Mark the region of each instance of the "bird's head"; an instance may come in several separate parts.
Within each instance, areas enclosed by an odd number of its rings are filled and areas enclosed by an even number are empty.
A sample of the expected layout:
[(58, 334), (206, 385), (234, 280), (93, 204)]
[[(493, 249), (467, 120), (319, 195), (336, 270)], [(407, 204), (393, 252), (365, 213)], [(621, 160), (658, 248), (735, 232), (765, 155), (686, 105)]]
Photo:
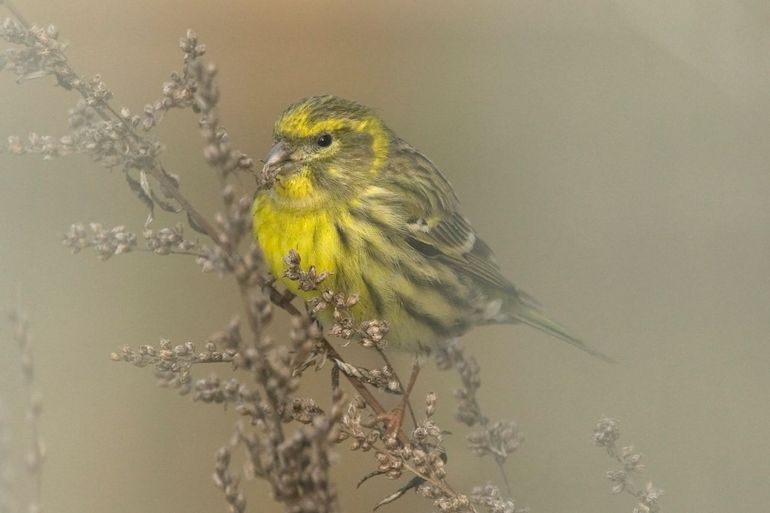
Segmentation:
[(329, 193), (346, 196), (354, 195), (369, 183), (379, 172), (388, 156), (389, 147), (393, 136), (380, 119), (369, 109), (354, 102), (333, 96), (318, 96), (305, 99), (289, 107), (276, 122), (274, 130), (274, 145), (265, 158), (263, 176), (269, 181), (273, 181), (276, 194), (292, 199), (300, 200)]

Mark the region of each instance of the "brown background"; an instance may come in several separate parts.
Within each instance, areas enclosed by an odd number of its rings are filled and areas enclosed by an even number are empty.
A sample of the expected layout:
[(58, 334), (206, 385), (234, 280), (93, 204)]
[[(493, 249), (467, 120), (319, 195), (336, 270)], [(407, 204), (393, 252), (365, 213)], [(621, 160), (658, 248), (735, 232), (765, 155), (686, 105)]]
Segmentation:
[[(770, 9), (765, 2), (716, 0), (459, 2), (322, 2), (30, 0), (19, 4), (30, 19), (57, 24), (71, 45), (71, 61), (83, 74), (102, 72), (120, 104), (136, 110), (159, 95), (160, 84), (179, 63), (177, 40), (189, 26), (200, 32), (220, 70), (223, 120), (239, 147), (258, 158), (269, 148), (272, 121), (286, 105), (306, 95), (334, 92), (374, 106), (398, 133), (427, 153), (452, 180), (474, 225), (494, 248), (507, 275), (546, 304), (549, 312), (622, 363), (609, 367), (525, 327), (478, 328), (464, 339), (483, 367), (483, 405), (491, 416), (517, 419), (528, 440), (507, 466), (517, 499), (536, 511), (632, 511), (630, 497), (608, 495), (604, 472), (612, 465), (589, 438), (595, 421), (604, 413), (623, 420), (624, 438), (644, 453), (652, 480), (665, 489), (664, 511), (764, 511), (770, 501), (769, 387), (770, 161)], [(91, 255), (71, 256), (56, 240), (71, 222), (95, 220), (140, 229), (146, 213), (128, 190), (118, 171), (108, 172), (80, 157), (48, 162), (0, 155), (0, 305), (13, 305), (17, 289), (32, 322), (45, 415), (42, 426), (50, 453), (45, 475), (45, 508), (60, 513), (222, 511), (225, 506), (210, 481), (214, 450), (229, 437), (234, 416), (215, 407), (193, 404), (155, 386), (149, 371), (111, 363), (108, 354), (122, 345), (203, 339), (224, 325), (238, 305), (230, 281), (200, 274), (194, 263), (135, 254), (101, 264)], [(10, 74), (0, 75), (0, 136), (32, 130), (61, 135), (73, 96), (43, 80), (17, 86)], [(158, 134), (168, 147), (165, 163), (181, 175), (186, 192), (209, 213), (216, 208), (215, 184), (202, 160), (194, 116), (172, 113)], [(428, 369), (417, 392), (438, 391), (440, 419), (453, 433), (448, 439), (451, 481), (463, 489), (498, 477), (494, 463), (463, 454), (465, 430), (451, 421), (453, 376)], [(355, 492), (352, 485), (371, 465), (371, 456), (341, 451), (334, 471), (345, 511), (364, 511), (398, 485), (381, 480)], [(21, 417), (17, 354), (5, 330), (0, 347), (0, 391), (11, 414)], [(272, 511), (262, 484), (248, 484), (253, 511)], [(430, 511), (430, 504), (411, 494), (387, 511)], [(17, 447), (25, 441), (22, 424), (15, 422)], [(326, 387), (327, 374), (320, 374), (315, 386)], [(160, 216), (159, 227), (175, 220)]]

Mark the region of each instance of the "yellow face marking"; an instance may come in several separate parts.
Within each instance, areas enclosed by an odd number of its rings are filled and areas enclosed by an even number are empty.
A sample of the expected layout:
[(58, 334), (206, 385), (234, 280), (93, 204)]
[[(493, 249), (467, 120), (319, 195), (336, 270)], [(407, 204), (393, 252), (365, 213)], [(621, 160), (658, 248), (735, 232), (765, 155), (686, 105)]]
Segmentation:
[(389, 136), (382, 124), (378, 119), (377, 124), (368, 131), (372, 138), (372, 147), (374, 155), (374, 159), (370, 171), (372, 175), (377, 175), (388, 156), (389, 142)]
[(278, 120), (275, 127), (275, 133), (292, 138), (307, 138), (319, 136), (325, 133), (333, 133), (345, 129), (361, 133), (367, 133), (372, 139), (372, 149), (374, 157), (370, 170), (371, 174), (376, 175), (382, 167), (388, 155), (389, 137), (381, 121), (375, 116), (369, 116), (360, 120), (353, 120), (345, 118), (325, 118), (312, 123), (309, 118), (309, 111), (307, 107), (302, 106)]

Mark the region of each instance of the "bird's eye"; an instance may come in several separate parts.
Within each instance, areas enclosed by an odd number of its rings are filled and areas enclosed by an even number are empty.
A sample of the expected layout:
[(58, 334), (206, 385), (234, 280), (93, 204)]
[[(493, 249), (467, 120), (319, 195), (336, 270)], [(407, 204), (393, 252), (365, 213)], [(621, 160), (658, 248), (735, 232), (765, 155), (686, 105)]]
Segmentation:
[(324, 134), (320, 136), (319, 136), (317, 140), (317, 145), (321, 147), (327, 147), (331, 145), (332, 141), (332, 136), (329, 134)]

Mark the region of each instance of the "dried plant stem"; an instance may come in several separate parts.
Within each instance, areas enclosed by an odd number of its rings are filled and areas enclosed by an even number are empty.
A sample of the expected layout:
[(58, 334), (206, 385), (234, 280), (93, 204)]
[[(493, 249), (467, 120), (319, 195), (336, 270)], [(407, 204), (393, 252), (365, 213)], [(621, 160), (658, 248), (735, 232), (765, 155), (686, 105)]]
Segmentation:
[(457, 419), (470, 427), (478, 425), (482, 430), (470, 433), (467, 438), (471, 446), (471, 450), (480, 456), (493, 455), (503, 482), (509, 496), (513, 494), (504, 464), (510, 454), (516, 450), (523, 440), (523, 436), (519, 433), (516, 424), (511, 421), (499, 421), (491, 423), (489, 418), (483, 414), (477, 396), (478, 390), (481, 386), (480, 369), (475, 358), (466, 354), (459, 341), (455, 339), (447, 347), (444, 352), (437, 355), (439, 367), (443, 369), (454, 368), (460, 376), (462, 388), (455, 390), (455, 397), (458, 402)]
[(27, 321), (18, 309), (9, 313), (8, 317), (13, 329), (13, 337), (16, 342), (21, 354), (21, 368), (26, 391), (27, 411), (26, 417), (30, 436), (30, 447), (26, 456), (27, 471), (33, 484), (31, 495), (28, 499), (28, 511), (41, 511), (43, 479), (43, 466), (46, 456), (46, 452), (39, 425), (42, 408), (42, 398), (35, 388), (35, 368), (30, 335)]
[[(208, 256), (203, 253), (194, 251), (186, 250), (173, 250), (168, 253), (170, 254), (184, 256), (191, 256), (199, 258), (204, 258)], [(141, 247), (132, 248), (132, 251), (146, 253), (153, 253), (152, 249)]]
[[(372, 475), (385, 475), (394, 479), (406, 471), (417, 477), (379, 505), (391, 502), (412, 488), (434, 500), (435, 509), (445, 513), (476, 512), (478, 507), (492, 513), (519, 511), (492, 486), (468, 495), (456, 492), (446, 480), (446, 459), (441, 430), (432, 419), (437, 394), (428, 394), (425, 420), (418, 423), (411, 404), (407, 402), (414, 425), (413, 431), (382, 424), (388, 413), (366, 384), (404, 391), (406, 400), (417, 376), (415, 371), (406, 390), (380, 345), (389, 328), (386, 320), (356, 321), (349, 309), (358, 302), (358, 295), (325, 290), (305, 309), (293, 303), (294, 294), (280, 292), (264, 269), (264, 260), (252, 240), (248, 250), (243, 247), (250, 238), (250, 197), (236, 197), (236, 188), (227, 179), (235, 170), (254, 172), (252, 160), (231, 148), (227, 132), (219, 125), (217, 111), (218, 93), (214, 66), (201, 58), (206, 50), (191, 30), (180, 41), (185, 65), (163, 85), (163, 98), (144, 108), (144, 119), (123, 108), (118, 112), (109, 104), (113, 95), (98, 75), (86, 81), (72, 70), (55, 27), (29, 26), (15, 7), (3, 1), (19, 22), (5, 19), (0, 36), (22, 49), (9, 51), (7, 61), (20, 80), (53, 76), (63, 88), (76, 90), (83, 99), (70, 114), (70, 132), (62, 140), (30, 133), (28, 144), (20, 144), (18, 136), (9, 139), (10, 154), (39, 153), (48, 158), (82, 152), (108, 167), (121, 166), (131, 189), (151, 210), (143, 234), (147, 247), (137, 247), (137, 235), (120, 226), (105, 230), (99, 223), (73, 225), (62, 241), (75, 252), (90, 247), (102, 260), (136, 249), (162, 255), (175, 253), (196, 256), (204, 270), (234, 275), (250, 336), (243, 340), (237, 319), (231, 322), (222, 337), (213, 337), (206, 343), (206, 352), (198, 353), (191, 342), (173, 347), (163, 340), (158, 350), (148, 345), (114, 354), (112, 359), (155, 367), (160, 382), (205, 403), (234, 404), (237, 412), (249, 421), (239, 422), (232, 444), (246, 449), (247, 465), (242, 475), (265, 479), (272, 486), (272, 497), (293, 513), (338, 513), (336, 492), (329, 476), (331, 444), (350, 437), (356, 450), (375, 450), (379, 469)], [(199, 114), (206, 161), (218, 175), (225, 210), (206, 218), (180, 190), (178, 177), (166, 170), (160, 158), (162, 146), (136, 129), (150, 130), (172, 108), (188, 108)], [(471, 442), (471, 449), (479, 455), (492, 454), (499, 463), (519, 444), (514, 424), (490, 423), (481, 414), (474, 394), (479, 385), (478, 366), (455, 350), (453, 363), (463, 376), (464, 393), (458, 398), (466, 409), (463, 421), (484, 428)], [(332, 378), (344, 367), (354, 367), (354, 372), (343, 372), (359, 396), (349, 403), (349, 414), (344, 416), (342, 394), (333, 383), (334, 403), (329, 413), (322, 410), (312, 398), (297, 397), (299, 382), (295, 357), (309, 365), (318, 357), (332, 359)], [(310, 317), (324, 308), (334, 309), (335, 321), (327, 333), (377, 349), (386, 367), (370, 371), (347, 364)], [(232, 513), (242, 513), (247, 506), (239, 489), (239, 474), (229, 470), (230, 448), (219, 451), (214, 478)], [(234, 377), (224, 382), (216, 375), (192, 382), (190, 370), (193, 364), (227, 360), (250, 372), (253, 383), (243, 383)], [(181, 224), (158, 230), (149, 227), (155, 205), (169, 212), (186, 214), (189, 225), (214, 243), (209, 246), (183, 236)], [(271, 303), (292, 316), (291, 344), (276, 344), (264, 331), (271, 318)], [(301, 272), (299, 255), (292, 257), (300, 286), (319, 284), (327, 273)], [(35, 461), (42, 462), (42, 446), (37, 431)], [(296, 421), (304, 424), (293, 431), (287, 423)]]
[[(220, 244), (222, 239), (219, 232), (208, 221), (208, 220), (195, 209), (181, 192), (176, 184), (172, 182), (166, 170), (160, 165), (150, 168), (152, 176), (158, 180), (158, 181), (179, 204), (190, 217), (197, 226), (214, 242)], [(139, 137), (132, 129), (131, 134), (135, 137)]]
[[(231, 257), (238, 257), (236, 250), (232, 247), (229, 240), (195, 208), (181, 191), (169, 173), (156, 158), (145, 169), (179, 205), (186, 213), (194, 227), (205, 234)], [(112, 119), (122, 124), (132, 143), (139, 145), (142, 139), (125, 119), (105, 101), (92, 106), (96, 112), (104, 121)], [(295, 306), (270, 283), (261, 276), (256, 276), (258, 285), (268, 292), (270, 298), (277, 306), (293, 316), (302, 314)], [(345, 376), (351, 384), (378, 416), (387, 412), (385, 409), (364, 384), (353, 378)], [(249, 325), (252, 329), (259, 324), (249, 308), (249, 284), (239, 279), (239, 285)], [(63, 72), (57, 77), (61, 83), (83, 83), (82, 78), (65, 62), (61, 64)], [(10, 1), (1, 1), (26, 29), (32, 27)], [(335, 359), (344, 360), (332, 345), (325, 338), (321, 340), (329, 356)], [(85, 100), (90, 96), (87, 88), (74, 87)], [(408, 437), (401, 431), (398, 438), (405, 443)]]
[(636, 452), (633, 445), (618, 447), (618, 442), (621, 435), (619, 420), (603, 416), (597, 423), (594, 429), (592, 437), (595, 445), (605, 448), (608, 455), (621, 465), (620, 469), (607, 471), (606, 476), (611, 484), (611, 492), (616, 494), (625, 492), (639, 500), (633, 512), (646, 513), (660, 513), (659, 501), (664, 491), (653, 485), (652, 481), (648, 481), (644, 487), (639, 487), (633, 478), (645, 470), (641, 453)]
[[(405, 391), (404, 385), (399, 377), (395, 371), (394, 368), (385, 352), (379, 347), (376, 347), (377, 351), (380, 356), (387, 367), (393, 370), (393, 374), (395, 379), (399, 384), (400, 390)], [(413, 425), (417, 426), (417, 419), (412, 405), (409, 397), (407, 395), (406, 401), (406, 405), (408, 409)]]
[[(373, 410), (376, 414), (380, 415), (388, 412), (368, 389), (365, 385), (358, 380), (343, 373), (351, 384)], [(324, 336), (321, 340), (329, 357), (334, 360), (335, 359), (345, 361), (340, 354)], [(290, 303), (281, 302), (276, 304), (293, 316), (301, 315), (300, 311), (294, 304)], [(406, 437), (403, 433), (399, 435)], [(279, 296), (281, 295), (276, 291)]]
[[(177, 184), (172, 181), (168, 173), (159, 161), (154, 161), (148, 168), (149, 172), (161, 185), (181, 206), (197, 226), (216, 243), (221, 243), (222, 239), (219, 233), (189, 202), (179, 189)], [(105, 101), (93, 106), (96, 113), (105, 121), (112, 119), (121, 123), (132, 142), (137, 144), (143, 139), (137, 134), (129, 123)], [(60, 83), (67, 84), (72, 88), (72, 83), (83, 84), (83, 79), (72, 68), (66, 61), (60, 64), (63, 71), (56, 76)], [(15, 6), (11, 0), (0, 0), (0, 1), (27, 30), (31, 28), (30, 24)], [(82, 86), (73, 86), (84, 99), (88, 99), (89, 91)]]
[[(436, 479), (431, 476), (421, 472), (415, 467), (407, 462), (403, 462), (403, 467), (415, 476), (430, 484), (444, 492), (447, 496), (454, 497), (458, 496), (458, 492), (453, 489), (444, 479), (440, 480)], [(383, 452), (387, 452), (387, 448), (374, 446)], [(471, 505), (469, 505), (470, 511), (474, 512), (478, 511)]]
[(25, 28), (29, 29), (31, 25), (29, 23), (26, 19), (15, 6), (14, 2), (11, 0), (0, 0), (0, 5), (4, 5), (11, 13)]

